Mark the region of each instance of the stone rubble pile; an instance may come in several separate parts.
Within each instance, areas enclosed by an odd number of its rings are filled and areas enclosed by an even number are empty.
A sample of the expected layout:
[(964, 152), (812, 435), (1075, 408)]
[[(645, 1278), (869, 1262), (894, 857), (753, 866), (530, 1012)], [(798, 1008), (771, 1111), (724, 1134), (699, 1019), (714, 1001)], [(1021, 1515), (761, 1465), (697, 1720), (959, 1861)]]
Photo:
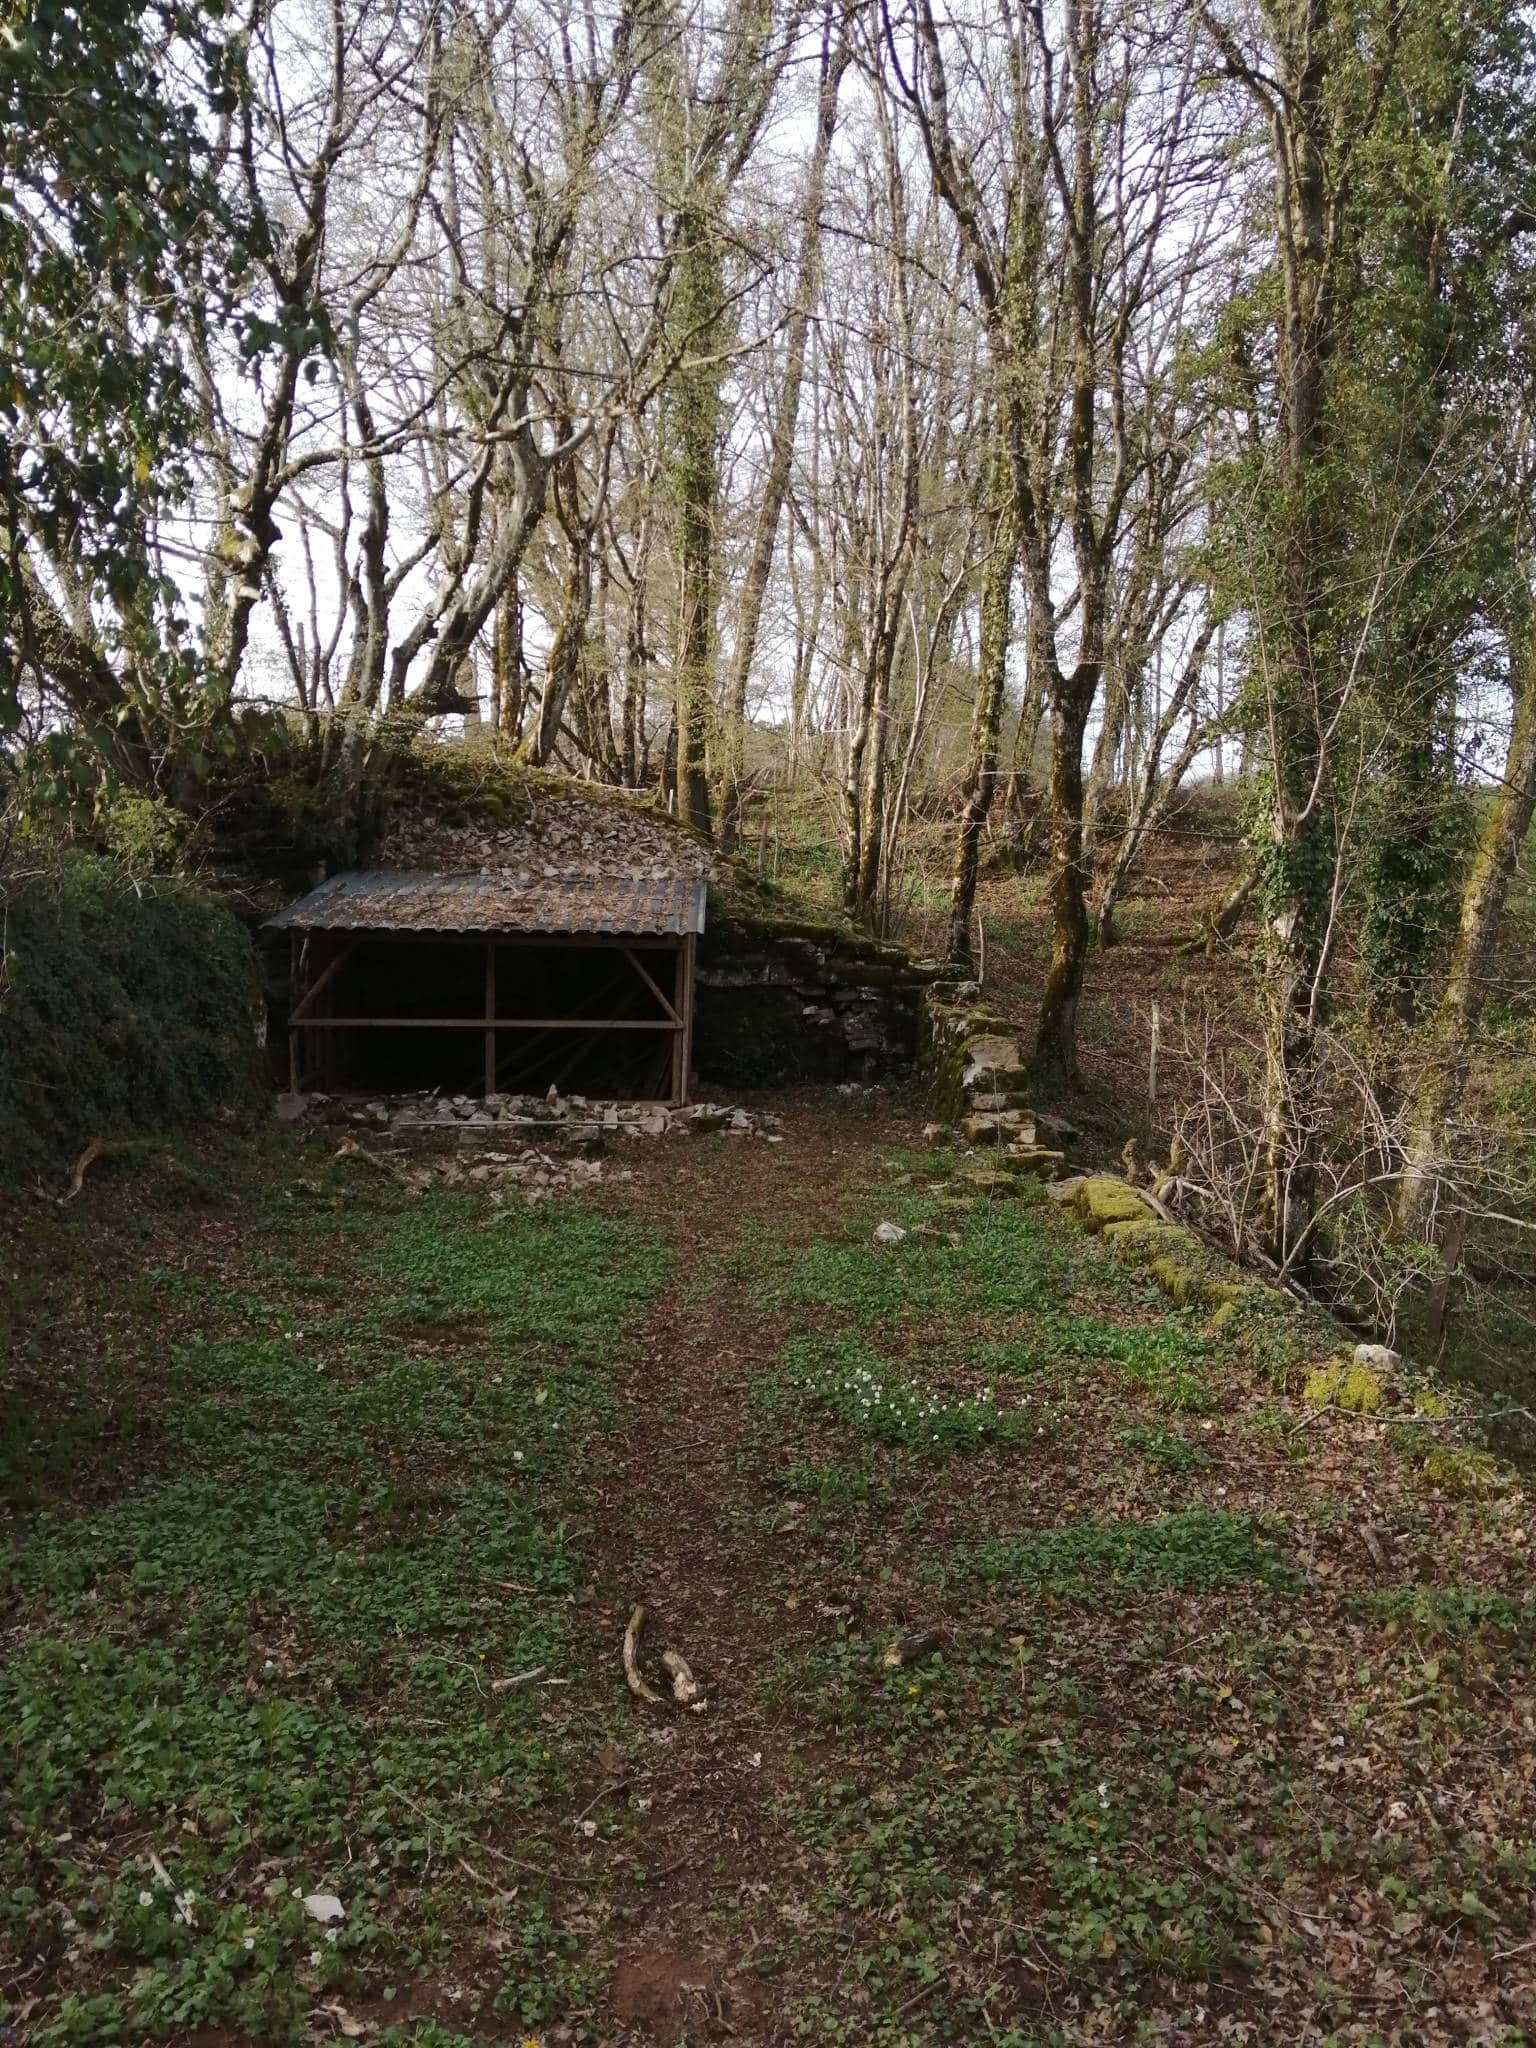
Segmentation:
[(736, 1138), (761, 1138), (773, 1143), (782, 1142), (781, 1119), (774, 1113), (709, 1102), (677, 1107), (652, 1103), (601, 1101), (577, 1094), (452, 1096), (433, 1090), (366, 1100), (317, 1094), (280, 1101), (279, 1114), (403, 1135), (424, 1132), (449, 1133), (468, 1140), (528, 1133), (556, 1149), (575, 1146), (599, 1151), (620, 1140), (717, 1133)]
[(511, 818), (482, 814), (455, 822), (420, 810), (404, 809), (391, 818), (372, 858), (378, 866), (500, 873), (525, 882), (572, 873), (661, 879), (669, 876), (712, 877), (713, 864), (709, 850), (687, 833), (620, 798), (596, 800), (562, 792), (559, 796), (533, 795), (526, 816)]

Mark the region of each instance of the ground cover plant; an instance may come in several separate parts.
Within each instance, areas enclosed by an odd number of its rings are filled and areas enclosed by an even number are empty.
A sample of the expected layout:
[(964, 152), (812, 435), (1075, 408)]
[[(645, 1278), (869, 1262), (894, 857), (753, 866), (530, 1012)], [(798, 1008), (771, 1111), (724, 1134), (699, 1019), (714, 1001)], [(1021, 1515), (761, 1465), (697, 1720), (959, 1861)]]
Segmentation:
[[(823, 1102), (789, 1104), (782, 1146), (679, 1138), (625, 1154), (634, 1176), (528, 1210), (467, 1190), (414, 1194), (365, 1158), (305, 1150), (292, 1136), (165, 1163), (112, 1161), (71, 1206), (6, 1211), (10, 1405), (1, 1451), (10, 1544), (0, 1676), (0, 2019), (21, 2040), (95, 2048), (357, 2040), (397, 2048), (493, 2043), (998, 2043), (1519, 2041), (1530, 2036), (1536, 1821), (1528, 1500), (1500, 1466), (1453, 1487), (1425, 1451), (1467, 1452), (1450, 1407), (1315, 1408), (1301, 1391), (1336, 1337), (1283, 1305), (1224, 1321), (1172, 1303), (1036, 1189), (978, 1200), (896, 1112), (839, 1115)], [(655, 1639), (685, 1652), (706, 1693), (700, 1713), (644, 1706), (624, 1683), (619, 1639), (639, 1602)]]

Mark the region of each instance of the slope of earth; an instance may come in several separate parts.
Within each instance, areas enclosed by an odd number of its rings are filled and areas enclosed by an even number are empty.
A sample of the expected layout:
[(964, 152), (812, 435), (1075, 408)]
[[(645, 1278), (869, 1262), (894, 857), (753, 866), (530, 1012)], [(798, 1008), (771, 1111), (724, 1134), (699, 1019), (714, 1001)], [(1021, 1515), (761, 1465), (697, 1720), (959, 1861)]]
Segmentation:
[[(1217, 1330), (1165, 1300), (1036, 1189), (978, 1198), (895, 1111), (859, 1116), (808, 1098), (783, 1103), (784, 1143), (683, 1136), (633, 1150), (634, 1178), (527, 1210), (469, 1190), (416, 1194), (368, 1162), (274, 1138), (268, 1150), (91, 1179), (77, 1201), (0, 1221), (9, 1359), (1, 1455), (10, 1541), (0, 1669), (0, 2028), (48, 2048), (354, 2041), (404, 2048), (490, 2043), (1008, 2044), (1524, 2042), (1536, 2027), (1536, 1657), (1524, 1494), (1451, 1448), (1432, 1406), (1367, 1415), (1304, 1406), (1297, 1389), (1330, 1333), (1273, 1307)], [(701, 1712), (643, 1703), (625, 1686), (619, 1643), (636, 1603), (648, 1610), (642, 1670), (663, 1691), (660, 1649), (682, 1652), (707, 1692)]]

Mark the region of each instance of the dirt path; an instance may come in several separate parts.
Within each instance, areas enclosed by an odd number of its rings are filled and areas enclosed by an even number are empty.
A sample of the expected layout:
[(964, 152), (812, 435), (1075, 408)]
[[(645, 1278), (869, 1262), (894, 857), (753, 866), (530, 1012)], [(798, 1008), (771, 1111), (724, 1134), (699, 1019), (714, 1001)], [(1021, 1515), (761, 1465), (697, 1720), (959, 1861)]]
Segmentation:
[(612, 2013), (641, 2040), (784, 2039), (771, 2014), (768, 1980), (750, 1968), (783, 1935), (782, 1902), (793, 1899), (804, 1858), (771, 1808), (785, 1780), (787, 1707), (765, 1705), (761, 1680), (794, 1653), (805, 1627), (779, 1587), (783, 1552), (803, 1532), (752, 1462), (751, 1387), (778, 1359), (786, 1319), (753, 1299), (763, 1250), (838, 1232), (851, 1182), (865, 1183), (872, 1147), (916, 1142), (918, 1119), (827, 1114), (825, 1101), (788, 1105), (782, 1144), (710, 1138), (639, 1153), (621, 1206), (642, 1212), (666, 1233), (678, 1256), (672, 1281), (629, 1342), (615, 1378), (620, 1412), (605, 1452), (592, 1558), (593, 1687), (613, 1689), (620, 1637), (635, 1602), (644, 1602), (655, 1638), (682, 1650), (710, 1688), (703, 1714), (652, 1716), (637, 1707), (592, 1791), (624, 1800), (637, 1819), (652, 1880), (634, 1904), (612, 1984)]

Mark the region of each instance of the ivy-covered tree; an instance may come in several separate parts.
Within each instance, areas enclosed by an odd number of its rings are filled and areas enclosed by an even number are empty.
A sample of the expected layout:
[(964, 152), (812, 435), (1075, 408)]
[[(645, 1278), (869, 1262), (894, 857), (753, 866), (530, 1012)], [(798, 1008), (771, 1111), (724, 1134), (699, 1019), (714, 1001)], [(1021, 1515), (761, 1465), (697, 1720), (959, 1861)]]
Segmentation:
[(1353, 340), (1347, 385), (1349, 440), (1361, 501), (1359, 545), (1381, 553), (1388, 528), (1395, 572), (1368, 664), (1371, 779), (1360, 833), (1360, 950), (1371, 1007), (1410, 1024), (1433, 995), (1474, 830), (1461, 716), (1467, 705), (1498, 690), (1509, 633), (1524, 604), (1515, 521), (1496, 452), (1509, 397), (1503, 338), (1521, 325), (1519, 238), (1536, 224), (1536, 168), (1526, 142), (1532, 39), (1529, 23), (1507, 0), (1480, 0), (1478, 5), (1423, 9), (1404, 40), (1377, 132), (1363, 162), (1361, 219), (1351, 291)]
[[(197, 720), (205, 677), (182, 625), (175, 584), (158, 541), (157, 521), (186, 497), (193, 426), (190, 360), (203, 322), (230, 318), (243, 252), (262, 231), (260, 220), (237, 219), (221, 198), (215, 173), (220, 126), (237, 108), (238, 41), (223, 0), (20, 0), (0, 18), (0, 466), (0, 745), (26, 732), (65, 776), (86, 782), (103, 765), (139, 787), (154, 785), (171, 727)], [(254, 326), (243, 337), (248, 350), (261, 345)]]

